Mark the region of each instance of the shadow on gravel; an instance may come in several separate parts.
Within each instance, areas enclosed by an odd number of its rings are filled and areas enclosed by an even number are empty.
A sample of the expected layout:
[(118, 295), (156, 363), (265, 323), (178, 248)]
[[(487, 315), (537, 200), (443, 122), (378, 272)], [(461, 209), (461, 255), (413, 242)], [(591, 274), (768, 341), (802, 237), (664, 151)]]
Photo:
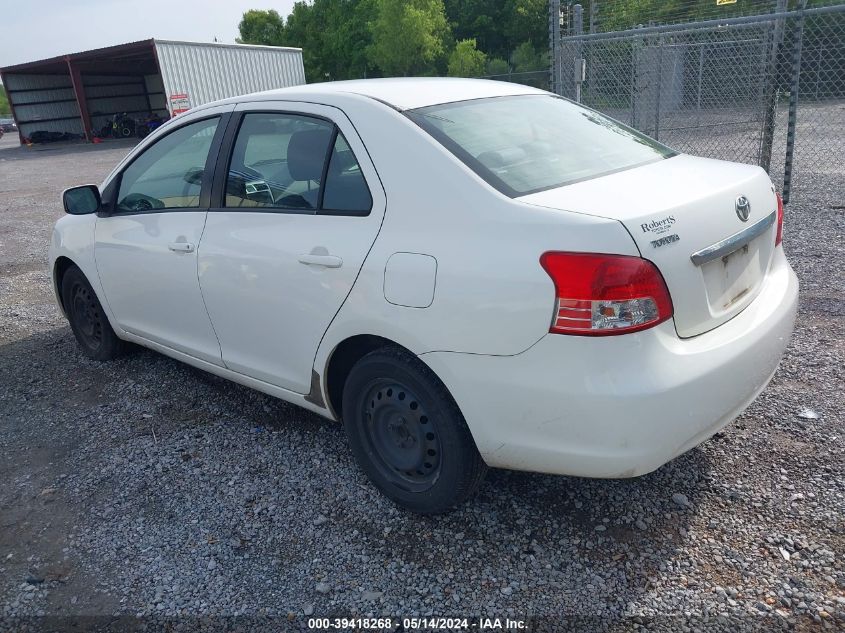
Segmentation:
[(108, 139), (101, 143), (94, 144), (82, 141), (72, 141), (42, 144), (29, 147), (15, 143), (5, 142), (0, 145), (0, 161), (7, 160), (19, 160), (38, 159), (43, 160), (47, 157), (61, 156), (92, 153), (114, 149), (124, 149), (129, 150), (139, 143), (139, 139)]
[[(77, 539), (92, 541), (87, 559), (74, 564), (110, 578), (109, 584), (159, 573), (143, 567), (150, 551), (166, 551), (167, 571), (178, 576), (215, 557), (238, 571), (222, 579), (223, 586), (251, 586), (256, 607), (279, 600), (258, 587), (281, 587), (297, 601), (314, 600), (314, 579), (324, 573), (333, 579), (333, 606), (355, 605), (364, 586), (385, 593), (382, 605), (440, 612), (491, 612), (489, 607), (513, 607), (527, 613), (584, 613), (583, 594), (619, 613), (646, 592), (661, 569), (684, 567), (679, 549), (697, 515), (697, 494), (711, 484), (710, 467), (703, 451), (696, 449), (649, 475), (630, 480), (593, 480), (491, 470), (478, 496), (449, 515), (423, 518), (401, 511), (374, 490), (353, 464), (340, 426), (301, 409), (189, 367), (158, 354), (140, 349), (113, 363), (95, 363), (82, 357), (68, 328), (59, 328), (0, 346), (0, 380), (5, 387), (0, 402), (0, 445), (6, 453), (0, 497), (16, 524), (3, 526), (5, 544), (30, 543), (46, 567), (57, 564), (57, 547), (37, 535), (50, 511), (37, 496), (70, 471), (77, 490), (72, 500), (56, 492), (58, 513), (50, 517), (49, 537), (77, 527)], [(67, 577), (50, 598), (50, 609), (67, 609), (66, 598), (87, 593), (81, 573)], [(144, 538), (111, 551), (97, 541), (97, 534), (136, 534), (143, 524)], [(211, 554), (196, 550), (197, 528), (176, 518), (195, 516), (214, 539), (200, 538)], [(328, 550), (344, 560), (321, 573), (321, 558)], [(46, 451), (40, 458), (31, 447), (50, 444), (81, 449)], [(237, 481), (245, 493), (225, 496), (221, 490)], [(97, 603), (85, 603), (70, 611), (103, 612)], [(19, 577), (34, 571), (22, 559), (13, 572)], [(265, 563), (274, 558), (286, 561), (279, 570)], [(20, 489), (20, 482), (34, 475), (38, 482)]]

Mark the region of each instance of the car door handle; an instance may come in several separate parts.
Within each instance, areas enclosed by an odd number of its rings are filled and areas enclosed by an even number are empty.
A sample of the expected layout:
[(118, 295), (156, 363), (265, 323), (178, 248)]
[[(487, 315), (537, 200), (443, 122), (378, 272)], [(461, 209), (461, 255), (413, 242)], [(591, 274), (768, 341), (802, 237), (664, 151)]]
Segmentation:
[(195, 247), (194, 244), (189, 243), (185, 242), (175, 242), (167, 244), (169, 249), (174, 252), (185, 253), (189, 253), (193, 252)]
[(298, 260), (301, 264), (310, 265), (321, 266), (329, 268), (338, 268), (342, 266), (343, 260), (339, 257), (330, 255), (310, 254), (301, 254)]

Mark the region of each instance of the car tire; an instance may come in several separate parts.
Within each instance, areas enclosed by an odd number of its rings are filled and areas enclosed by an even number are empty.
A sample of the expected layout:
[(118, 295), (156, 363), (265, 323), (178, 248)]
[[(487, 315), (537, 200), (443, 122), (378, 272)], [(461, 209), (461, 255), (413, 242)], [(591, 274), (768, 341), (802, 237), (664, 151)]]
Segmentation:
[(117, 337), (93, 289), (85, 276), (77, 266), (71, 266), (64, 274), (61, 284), (62, 303), (71, 328), (84, 354), (93, 360), (104, 361), (116, 358), (125, 351), (126, 343)]
[(361, 468), (377, 488), (400, 506), (419, 514), (436, 514), (445, 512), (466, 501), (479, 487), (487, 470), (460, 410), (443, 384), (427, 366), (409, 352), (395, 348), (382, 348), (366, 355), (353, 366), (344, 385), (342, 407), (344, 424), (352, 451)]

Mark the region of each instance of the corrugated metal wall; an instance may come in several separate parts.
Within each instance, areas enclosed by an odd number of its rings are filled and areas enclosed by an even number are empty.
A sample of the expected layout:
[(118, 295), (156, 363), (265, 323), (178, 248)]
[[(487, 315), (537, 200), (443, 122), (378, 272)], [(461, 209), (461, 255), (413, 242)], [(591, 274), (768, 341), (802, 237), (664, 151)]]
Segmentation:
[(283, 48), (217, 44), (202, 44), (154, 40), (167, 99), (174, 94), (187, 94), (192, 107), (220, 99), (262, 91), (304, 84), (305, 78), (301, 50)]
[(145, 78), (146, 87), (150, 100), (150, 104), (153, 111), (163, 116), (168, 115), (167, 98), (165, 94), (163, 81), (160, 75), (147, 75)]
[(53, 132), (69, 132), (73, 134), (83, 134), (82, 124), (69, 74), (7, 74), (6, 79), (6, 88), (20, 126), (20, 131), (25, 137), (38, 130)]

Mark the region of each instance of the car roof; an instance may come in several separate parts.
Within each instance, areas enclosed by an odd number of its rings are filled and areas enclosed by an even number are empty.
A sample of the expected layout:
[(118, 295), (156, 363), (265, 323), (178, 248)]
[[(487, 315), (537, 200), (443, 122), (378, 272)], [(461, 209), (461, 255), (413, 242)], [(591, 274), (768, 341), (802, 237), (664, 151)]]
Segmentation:
[(239, 102), (279, 99), (291, 99), (312, 98), (319, 96), (330, 98), (341, 93), (354, 94), (369, 97), (385, 103), (398, 110), (409, 110), (439, 104), (476, 99), (506, 96), (534, 94), (549, 94), (544, 91), (532, 87), (508, 82), (474, 79), (450, 78), (433, 78), (404, 78), (370, 79), (317, 83), (274, 90), (248, 95), (248, 98), (238, 98)]

